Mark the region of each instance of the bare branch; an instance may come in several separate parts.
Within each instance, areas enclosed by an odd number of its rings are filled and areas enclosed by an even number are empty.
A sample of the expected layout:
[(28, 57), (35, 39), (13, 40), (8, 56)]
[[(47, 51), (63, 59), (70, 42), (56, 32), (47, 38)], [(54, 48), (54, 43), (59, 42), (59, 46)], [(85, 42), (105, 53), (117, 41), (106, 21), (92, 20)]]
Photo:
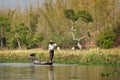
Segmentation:
[(86, 36), (84, 36), (80, 38), (75, 38), (75, 34), (73, 33), (77, 30), (74, 28), (74, 24), (72, 20), (71, 21), (72, 26), (71, 29), (71, 33), (73, 40), (77, 42), (77, 46), (80, 48), (78, 49), (82, 49), (82, 44), (81, 46), (80, 40), (84, 39)]
[(71, 28), (71, 32), (73, 39), (74, 40), (80, 42), (80, 40), (84, 39), (86, 36), (84, 36), (78, 39), (76, 39), (74, 33), (73, 32), (77, 30), (73, 28), (73, 25)]
[(72, 32), (71, 32), (73, 39), (73, 40), (78, 41), (78, 39), (75, 39), (74, 33)]
[(87, 36), (84, 36), (78, 39), (79, 41), (85, 38)]
[(73, 26), (72, 25), (71, 30), (72, 32), (76, 31), (76, 28), (75, 30)]

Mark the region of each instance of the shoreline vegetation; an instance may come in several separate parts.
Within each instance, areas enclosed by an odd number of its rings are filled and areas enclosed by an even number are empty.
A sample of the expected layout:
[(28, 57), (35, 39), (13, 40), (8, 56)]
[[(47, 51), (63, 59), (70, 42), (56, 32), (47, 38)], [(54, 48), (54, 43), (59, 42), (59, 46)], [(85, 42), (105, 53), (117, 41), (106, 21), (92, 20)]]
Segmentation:
[[(83, 50), (57, 50), (55, 51), (54, 62), (58, 64), (75, 64), (90, 65), (120, 65), (120, 48), (105, 49), (93, 48), (95, 49)], [(49, 57), (49, 54), (47, 50), (37, 49), (31, 49), (29, 50), (1, 50), (0, 53), (0, 63), (30, 63), (29, 57), (30, 53), (34, 53), (36, 54), (36, 58), (37, 58), (41, 61), (48, 61)]]

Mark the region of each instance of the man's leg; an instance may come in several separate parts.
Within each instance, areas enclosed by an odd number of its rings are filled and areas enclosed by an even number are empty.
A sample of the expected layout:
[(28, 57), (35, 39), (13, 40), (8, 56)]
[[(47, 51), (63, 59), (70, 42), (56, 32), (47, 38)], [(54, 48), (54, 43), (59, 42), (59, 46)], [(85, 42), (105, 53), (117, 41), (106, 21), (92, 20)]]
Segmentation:
[(50, 62), (52, 62), (54, 55), (54, 51), (52, 51), (54, 50), (50, 51)]

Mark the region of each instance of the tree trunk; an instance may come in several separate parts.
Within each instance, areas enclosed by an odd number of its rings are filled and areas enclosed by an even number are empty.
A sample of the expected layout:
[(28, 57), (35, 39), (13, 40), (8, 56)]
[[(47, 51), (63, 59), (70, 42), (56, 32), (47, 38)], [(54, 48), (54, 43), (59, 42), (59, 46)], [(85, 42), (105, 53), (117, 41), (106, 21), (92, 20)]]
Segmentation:
[(3, 39), (1, 39), (1, 49), (3, 49)]
[(17, 32), (15, 35), (17, 42), (19, 50), (20, 49), (22, 49), (21, 46), (18, 36)]
[(80, 42), (82, 39), (86, 37), (87, 36), (84, 36), (80, 38), (75, 38), (75, 34), (73, 33), (77, 30), (74, 29), (74, 24), (71, 20), (72, 25), (71, 29), (71, 33), (73, 40), (77, 42), (77, 45), (79, 49), (82, 49), (82, 46)]
[(1, 28), (1, 49), (3, 49), (3, 33)]
[(77, 45), (79, 49), (82, 49), (82, 44), (81, 46), (80, 42), (77, 42)]
[(21, 49), (21, 47), (19, 39), (16, 37), (19, 49)]

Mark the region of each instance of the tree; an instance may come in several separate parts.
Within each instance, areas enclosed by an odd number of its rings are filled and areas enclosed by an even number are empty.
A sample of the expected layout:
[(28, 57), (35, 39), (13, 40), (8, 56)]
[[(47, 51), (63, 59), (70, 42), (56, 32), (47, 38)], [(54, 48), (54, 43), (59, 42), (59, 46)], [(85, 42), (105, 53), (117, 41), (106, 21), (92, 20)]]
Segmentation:
[(113, 31), (116, 29), (112, 28), (113, 29), (109, 28), (104, 28), (106, 29), (102, 29), (104, 30), (100, 32), (100, 33), (96, 38), (96, 45), (101, 48), (108, 48), (108, 49), (113, 47), (115, 44), (116, 39), (117, 37), (116, 32)]
[(29, 15), (30, 21), (30, 29), (32, 33), (35, 33), (36, 31), (37, 26), (38, 22), (40, 16), (38, 11), (33, 11), (33, 9), (31, 5), (30, 7), (30, 11)]
[[(24, 41), (26, 42), (27, 35), (29, 34), (29, 28), (28, 27), (23, 24), (25, 23), (22, 23), (20, 24), (13, 29), (11, 33), (12, 33), (16, 40), (15, 42), (16, 42), (17, 40), (17, 44), (19, 48), (20, 49), (21, 49), (21, 45), (25, 42)], [(15, 44), (14, 42), (14, 46)]]
[(75, 25), (74, 27), (75, 23), (79, 20), (77, 19), (80, 19), (85, 22), (88, 23), (93, 21), (92, 16), (88, 13), (90, 12), (82, 10), (76, 13), (75, 13), (73, 9), (68, 9), (64, 11), (64, 14), (66, 18), (71, 20), (71, 25), (72, 23), (71, 30), (71, 34), (73, 38), (73, 40), (77, 42), (77, 46), (81, 49), (82, 49), (82, 47), (81, 43), (80, 43), (82, 39), (86, 37), (86, 35), (83, 36), (79, 38), (75, 38), (75, 34), (73, 33), (77, 30), (75, 30)]
[(38, 43), (42, 41), (44, 37), (43, 36), (41, 33), (35, 34), (32, 33), (28, 27), (29, 26), (27, 26), (23, 23), (18, 24), (17, 26), (14, 26), (16, 27), (11, 30), (11, 33), (9, 37), (9, 42), (8, 42), (10, 46), (9, 47), (17, 48), (18, 46), (19, 49), (26, 48), (33, 48), (37, 47)]
[(1, 16), (0, 17), (0, 30), (1, 42), (1, 48), (2, 50), (4, 46), (5, 48), (6, 42), (6, 40), (5, 33), (8, 29), (10, 25), (10, 23), (7, 17)]

